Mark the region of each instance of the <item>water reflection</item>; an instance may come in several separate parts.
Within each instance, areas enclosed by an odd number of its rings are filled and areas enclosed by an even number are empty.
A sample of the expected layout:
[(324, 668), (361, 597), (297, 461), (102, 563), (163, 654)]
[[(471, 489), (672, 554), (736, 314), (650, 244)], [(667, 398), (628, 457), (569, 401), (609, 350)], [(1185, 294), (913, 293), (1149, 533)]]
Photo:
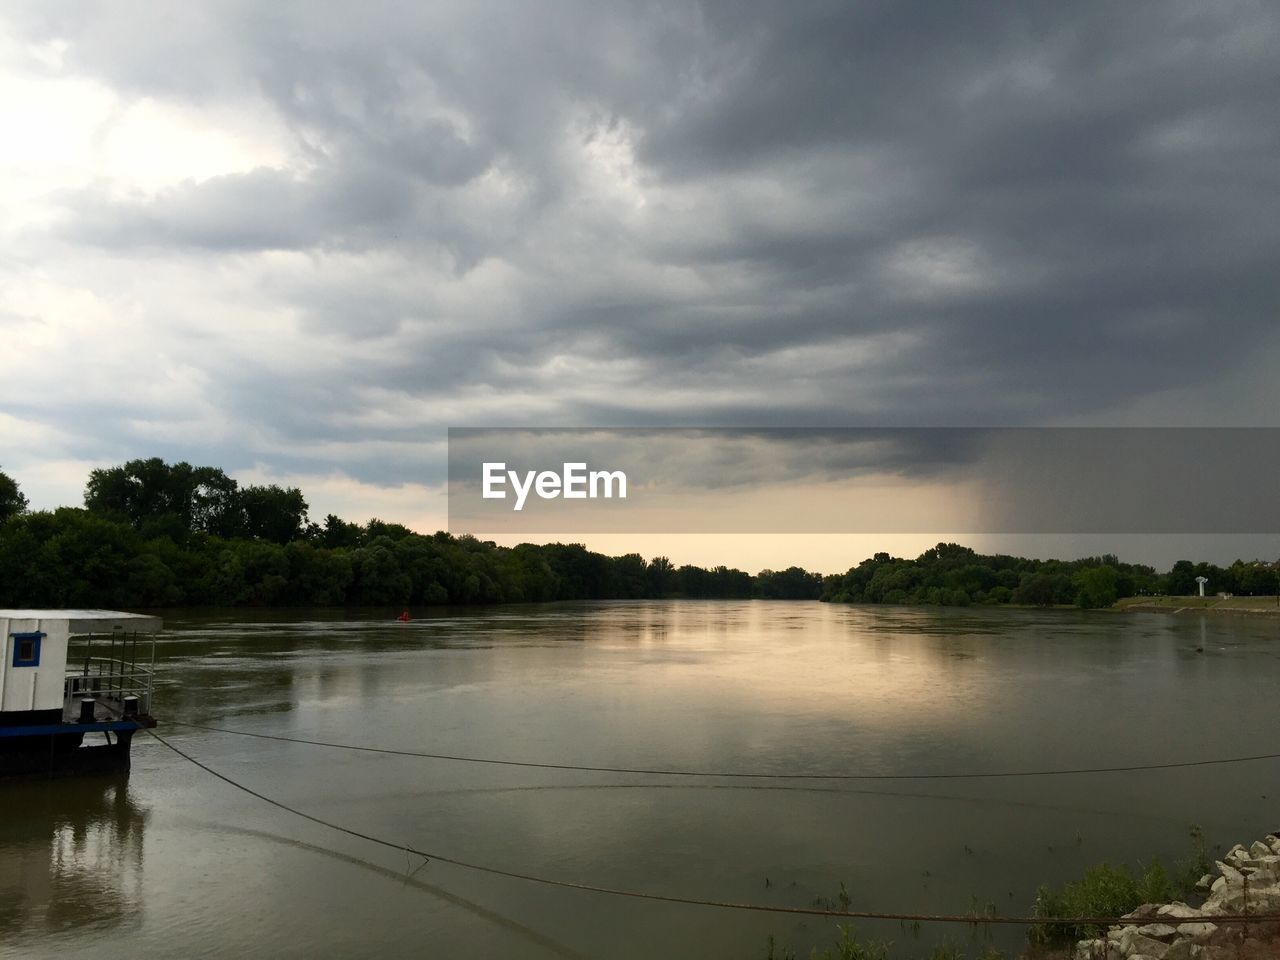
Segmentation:
[(126, 776), (6, 785), (0, 793), (0, 932), (49, 933), (84, 928), (106, 929), (139, 922), (142, 910), (143, 836), (149, 813), (131, 797)]
[[(1023, 913), (1041, 882), (1059, 883), (1098, 861), (1184, 856), (1187, 824), (1200, 823), (1213, 844), (1258, 836), (1275, 825), (1267, 790), (1277, 762), (1074, 777), (827, 784), (679, 781), (524, 770), (331, 750), (162, 725), (183, 719), (263, 733), (450, 754), (614, 766), (889, 775), (1108, 766), (1267, 753), (1279, 623), (1061, 611), (860, 609), (811, 604), (688, 601), (561, 605), (433, 613), (406, 625), (360, 611), (168, 615), (158, 698), (163, 732), (212, 766), (264, 793), (360, 831), (485, 864), (615, 887), (803, 907), (846, 883), (859, 908), (962, 913), (975, 897)], [(211, 780), (156, 743), (135, 745), (134, 792), (148, 801), (151, 819), (110, 783), (0, 790), (0, 943), (15, 929), (51, 954), (97, 958), (105, 945), (122, 955), (336, 955), (373, 958), (433, 951), (436, 955), (665, 957), (756, 956), (771, 932), (798, 948), (829, 943), (832, 926), (601, 899), (432, 864), (423, 868), (328, 831), (294, 842), (300, 822)], [(143, 919), (138, 897), (143, 823), (148, 843), (148, 911)], [(860, 934), (898, 939), (902, 931), (860, 926)], [(999, 945), (1016, 950), (1023, 932), (1009, 927)]]

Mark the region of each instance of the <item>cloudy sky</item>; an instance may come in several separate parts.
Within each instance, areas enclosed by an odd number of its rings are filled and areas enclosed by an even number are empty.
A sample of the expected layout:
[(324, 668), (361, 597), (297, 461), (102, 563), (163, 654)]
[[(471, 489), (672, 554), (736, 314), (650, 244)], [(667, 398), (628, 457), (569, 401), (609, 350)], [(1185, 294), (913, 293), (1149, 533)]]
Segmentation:
[(0, 9), (0, 462), (39, 508), (78, 502), (89, 468), (150, 455), (222, 466), (243, 481), (300, 484), (317, 512), (394, 519), (425, 529), (443, 525), (446, 429), (451, 426), (700, 425), (1280, 425), (1280, 269), (1280, 9), (1268, 2), (1237, 3), (531, 2), (98, 4), (44, 1)]

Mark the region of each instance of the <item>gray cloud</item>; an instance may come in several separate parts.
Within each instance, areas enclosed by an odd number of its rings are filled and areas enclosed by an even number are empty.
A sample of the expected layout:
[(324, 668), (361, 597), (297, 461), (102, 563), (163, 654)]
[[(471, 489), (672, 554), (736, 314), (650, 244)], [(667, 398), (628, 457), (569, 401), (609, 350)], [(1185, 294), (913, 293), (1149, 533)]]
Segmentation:
[[(1275, 428), (1214, 428), (1090, 428), (654, 429), (461, 429), (449, 431), (450, 522), (462, 530), (545, 531), (799, 533), (863, 532), (1072, 533), (1148, 534), (1280, 532), (1280, 510), (1272, 479), (1280, 468), (1280, 432)], [(481, 496), (490, 466), (500, 463), (497, 476), (566, 469), (622, 471), (627, 479), (628, 495), (587, 504), (536, 496), (517, 513), (510, 497)], [(885, 477), (892, 477), (892, 497), (884, 497)]]
[[(65, 40), (64, 72), (93, 78), (127, 98), (152, 97), (193, 111), (259, 109), (286, 131), (290, 162), (169, 185), (147, 196), (95, 182), (57, 191), (47, 200), (58, 217), (30, 229), (25, 244), (70, 264), (109, 257), (156, 328), (168, 326), (182, 296), (153, 302), (144, 280), (158, 269), (207, 271), (187, 295), (288, 317), (294, 332), (253, 342), (252, 324), (213, 334), (188, 361), (208, 377), (202, 394), (230, 424), (227, 440), (155, 443), (136, 424), (167, 410), (143, 404), (100, 417), (118, 449), (274, 463), (293, 470), (341, 468), (377, 484), (419, 479), (440, 461), (384, 452), (463, 423), (810, 425), (1107, 422), (1176, 390), (1162, 422), (1267, 417), (1239, 408), (1239, 377), (1252, 370), (1261, 406), (1269, 385), (1252, 362), (1275, 351), (1280, 198), (1274, 94), (1280, 87), (1280, 14), (1268, 3), (1001, 4), (777, 3), (561, 3), (369, 4), (353, 8), (238, 3), (163, 11), (41, 2), (12, 12), (12, 29), (29, 44)], [(22, 414), (64, 424), (82, 401), (71, 391)]]

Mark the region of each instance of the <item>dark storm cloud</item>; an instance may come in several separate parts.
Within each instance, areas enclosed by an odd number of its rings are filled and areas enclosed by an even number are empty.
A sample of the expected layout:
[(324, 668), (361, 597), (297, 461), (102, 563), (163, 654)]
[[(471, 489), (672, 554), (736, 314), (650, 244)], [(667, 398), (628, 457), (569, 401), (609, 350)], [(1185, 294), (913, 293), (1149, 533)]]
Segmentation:
[[(239, 362), (214, 389), (231, 417), (262, 426), (281, 446), (399, 440), (456, 422), (793, 425), (1019, 423), (1101, 417), (1176, 386), (1213, 390), (1275, 341), (1280, 210), (1274, 94), (1280, 87), (1280, 12), (1271, 4), (832, 3), (482, 3), (339, 6), (228, 4), (146, 14), (115, 6), (38, 4), (18, 20), (30, 42), (66, 38), (68, 65), (125, 93), (201, 106), (261, 103), (290, 131), (298, 163), (181, 183), (144, 199), (90, 188), (58, 194), (60, 241), (141, 260), (174, 253), (200, 262), (267, 251), (344, 254), (346, 262), (259, 279), (261, 302), (293, 311), (302, 335), (349, 345), (351, 365), (339, 373)], [(396, 464), (375, 456), (351, 469), (378, 482), (404, 478)], [(401, 419), (373, 417), (383, 403)]]

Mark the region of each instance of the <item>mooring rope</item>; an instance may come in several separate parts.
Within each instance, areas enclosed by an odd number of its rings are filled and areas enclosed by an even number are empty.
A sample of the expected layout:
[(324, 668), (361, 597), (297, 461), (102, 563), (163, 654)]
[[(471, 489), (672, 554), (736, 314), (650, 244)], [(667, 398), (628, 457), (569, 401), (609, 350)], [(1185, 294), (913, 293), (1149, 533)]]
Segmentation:
[[(410, 844), (392, 841), (356, 830), (311, 814), (262, 793), (212, 768), (147, 727), (138, 727), (167, 748), (212, 776), (243, 792), (290, 814), (344, 834), (393, 850), (491, 875), (543, 885), (630, 899), (744, 911), (840, 918), (979, 924), (1047, 925), (1145, 925), (1159, 918), (1091, 917), (1016, 917), (973, 914), (961, 915), (842, 910), (814, 907), (794, 907), (679, 896), (607, 887), (518, 872), (472, 862), (419, 849)], [(1199, 918), (1215, 924), (1280, 921), (1280, 913), (1227, 915)]]
[(185, 721), (165, 719), (165, 723), (232, 735), (291, 743), (380, 754), (471, 763), (555, 770), (678, 777), (778, 780), (833, 780), (856, 781), (936, 780), (1015, 778), (1134, 772), (1198, 767), (1280, 759), (1280, 753), (1214, 759), (1100, 767), (964, 773), (871, 773), (863, 774), (841, 773), (786, 773), (696, 770), (602, 766), (489, 758), (394, 749), (253, 732)]

